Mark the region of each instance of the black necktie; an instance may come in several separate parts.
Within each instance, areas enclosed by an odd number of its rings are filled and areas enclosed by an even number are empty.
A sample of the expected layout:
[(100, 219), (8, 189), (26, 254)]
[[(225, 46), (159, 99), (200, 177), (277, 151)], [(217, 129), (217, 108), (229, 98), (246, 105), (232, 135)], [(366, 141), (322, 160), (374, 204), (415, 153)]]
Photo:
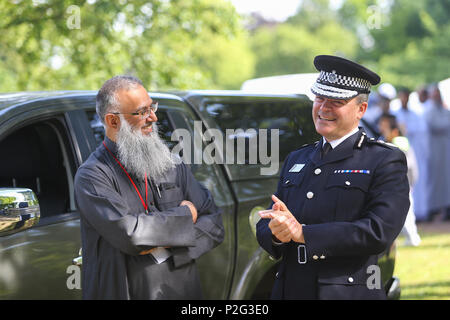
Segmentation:
[(330, 152), (332, 149), (331, 145), (329, 145), (331, 144), (327, 142), (323, 145), (322, 150), (322, 160), (326, 155), (326, 154)]

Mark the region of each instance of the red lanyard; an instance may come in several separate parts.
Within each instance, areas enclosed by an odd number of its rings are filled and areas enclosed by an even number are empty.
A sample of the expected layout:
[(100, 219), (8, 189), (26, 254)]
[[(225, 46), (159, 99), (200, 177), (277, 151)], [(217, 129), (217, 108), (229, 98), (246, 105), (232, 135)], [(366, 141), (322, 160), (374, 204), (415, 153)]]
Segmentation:
[(147, 178), (147, 174), (145, 174), (145, 203), (137, 187), (133, 181), (129, 174), (120, 162), (114, 155), (107, 147), (104, 141), (103, 144), (108, 151), (116, 161), (126, 174), (129, 179), (134, 187), (140, 199), (145, 210), (146, 214), (148, 214), (148, 207), (147, 203), (148, 199), (148, 191)]

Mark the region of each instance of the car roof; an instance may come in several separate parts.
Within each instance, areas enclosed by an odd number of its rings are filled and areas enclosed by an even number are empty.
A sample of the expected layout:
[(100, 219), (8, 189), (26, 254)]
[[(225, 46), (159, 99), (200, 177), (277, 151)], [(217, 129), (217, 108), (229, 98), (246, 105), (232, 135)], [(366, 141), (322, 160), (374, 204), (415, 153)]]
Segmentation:
[(65, 96), (64, 97), (76, 95), (83, 95), (94, 94), (94, 91), (36, 91), (34, 92), (18, 92), (4, 93), (0, 93), (0, 109), (2, 109), (15, 105), (25, 104), (29, 102), (44, 99), (48, 99)]
[[(94, 90), (69, 90), (65, 91), (42, 91), (26, 92), (22, 92), (0, 93), (0, 110), (15, 106), (21, 105), (42, 100), (47, 100), (63, 98), (65, 99), (69, 98), (84, 97), (90, 96), (95, 97), (98, 91)], [(182, 100), (178, 96), (171, 94), (155, 92), (149, 92), (149, 96), (159, 99), (167, 99)]]
[(186, 91), (168, 91), (168, 93), (173, 94), (185, 98), (192, 96), (198, 96), (211, 97), (220, 96), (224, 97), (228, 96), (233, 97), (264, 97), (275, 98), (279, 97), (290, 98), (298, 98), (302, 95), (296, 94), (270, 93), (254, 92), (250, 92), (239, 90), (188, 90)]
[(305, 94), (310, 100), (314, 100), (315, 96), (311, 91), (312, 86), (320, 73), (303, 73), (301, 74), (291, 74), (257, 78), (247, 80), (241, 85), (241, 90), (245, 91), (258, 93), (263, 92), (269, 92), (281, 94)]
[[(35, 102), (56, 100), (63, 99), (95, 98), (98, 91), (94, 90), (63, 90), (59, 91), (42, 91), (22, 92), (0, 93), (0, 114), (7, 109), (30, 104), (38, 106)], [(186, 91), (148, 92), (152, 98), (159, 99), (168, 99), (180, 101), (184, 99), (189, 100), (198, 98), (219, 97), (243, 97), (251, 99), (252, 97), (257, 98), (279, 98), (298, 99), (304, 97), (303, 95), (291, 94), (272, 94), (254, 93), (237, 90), (190, 90)]]

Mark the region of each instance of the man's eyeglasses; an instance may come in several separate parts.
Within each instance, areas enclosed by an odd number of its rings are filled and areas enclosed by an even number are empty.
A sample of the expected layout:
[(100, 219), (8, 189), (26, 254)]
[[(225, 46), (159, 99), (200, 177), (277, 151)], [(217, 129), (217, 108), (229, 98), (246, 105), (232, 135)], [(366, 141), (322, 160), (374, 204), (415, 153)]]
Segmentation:
[(154, 102), (147, 108), (145, 108), (136, 112), (130, 113), (124, 113), (116, 112), (112, 112), (112, 114), (124, 114), (135, 115), (140, 116), (140, 119), (143, 120), (148, 118), (151, 114), (151, 112), (157, 113), (156, 112), (158, 108), (158, 102)]

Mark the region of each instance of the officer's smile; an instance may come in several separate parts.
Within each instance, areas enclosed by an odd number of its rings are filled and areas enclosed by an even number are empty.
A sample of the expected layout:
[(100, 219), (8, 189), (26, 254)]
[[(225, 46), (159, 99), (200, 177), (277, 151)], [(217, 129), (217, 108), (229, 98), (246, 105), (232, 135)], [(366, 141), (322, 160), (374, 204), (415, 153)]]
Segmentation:
[(336, 121), (336, 118), (326, 117), (324, 117), (319, 114), (318, 117), (320, 120), (331, 121)]

